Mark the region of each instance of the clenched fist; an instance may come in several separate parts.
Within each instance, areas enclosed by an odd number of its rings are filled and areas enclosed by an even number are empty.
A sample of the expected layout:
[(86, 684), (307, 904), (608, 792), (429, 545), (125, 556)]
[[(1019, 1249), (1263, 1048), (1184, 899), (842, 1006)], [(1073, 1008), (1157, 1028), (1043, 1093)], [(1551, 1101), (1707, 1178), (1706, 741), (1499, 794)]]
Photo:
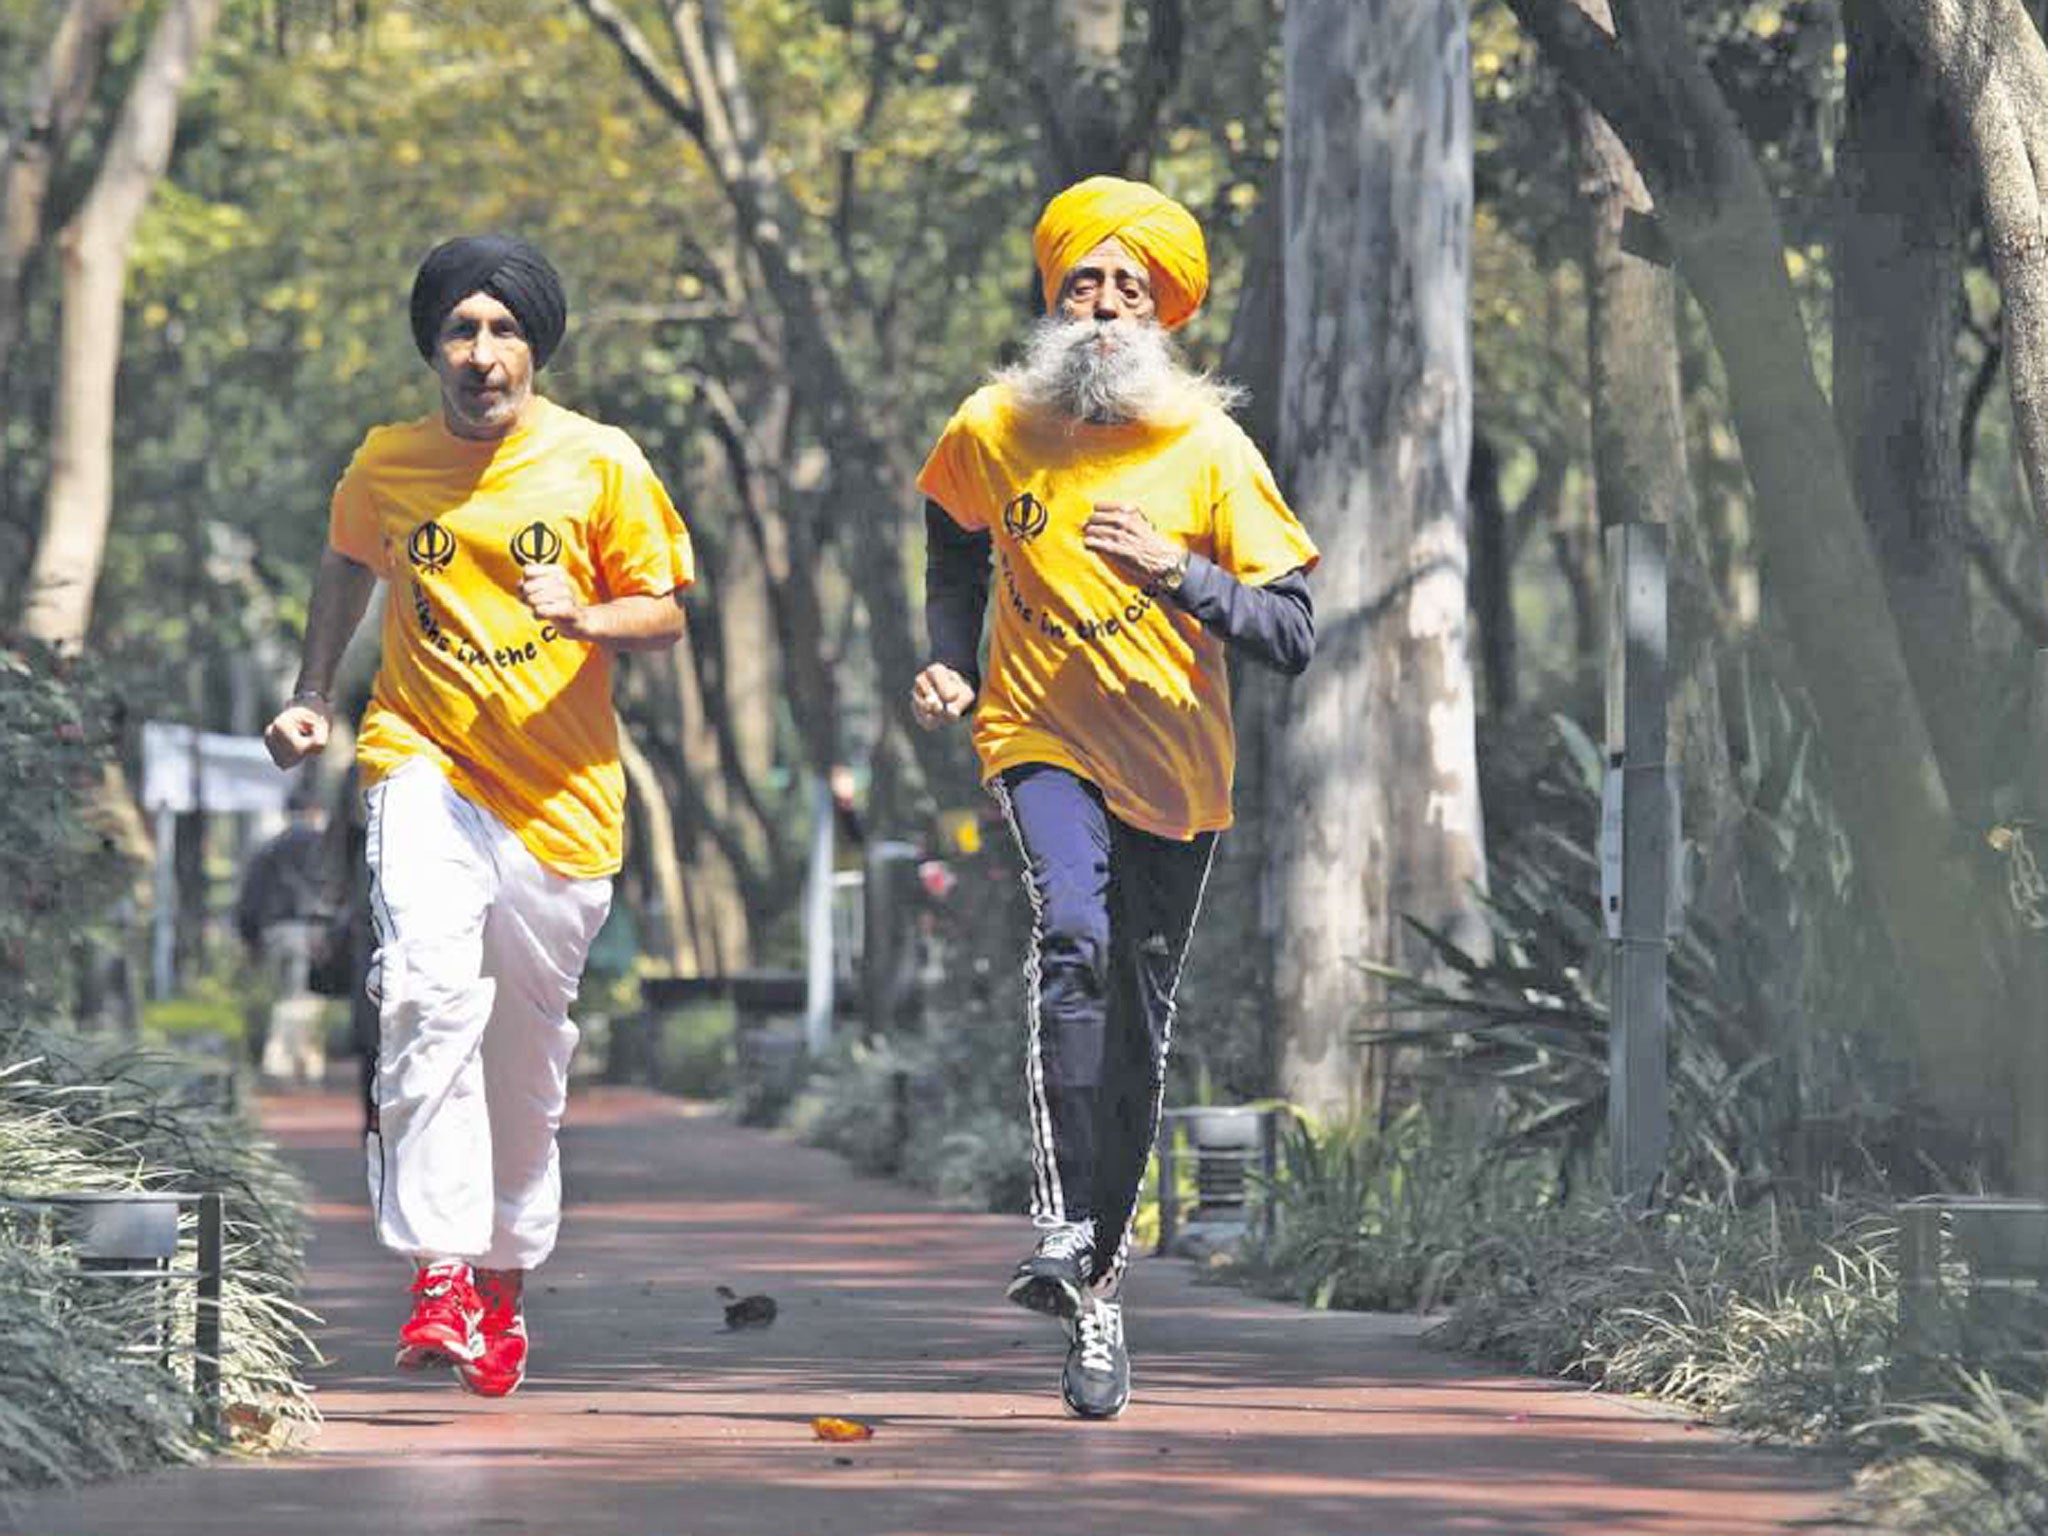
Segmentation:
[(571, 639), (588, 639), (583, 622), (585, 611), (565, 570), (557, 565), (532, 564), (524, 567), (517, 594), (538, 620), (554, 626), (557, 631)]
[(331, 727), (330, 714), (324, 705), (308, 699), (295, 699), (270, 722), (263, 735), (264, 744), (274, 763), (281, 769), (292, 768), (305, 759), (321, 752), (327, 744)]
[(921, 728), (929, 731), (949, 720), (963, 717), (975, 704), (975, 689), (959, 672), (942, 663), (932, 663), (919, 672), (913, 683), (911, 700), (914, 717)]

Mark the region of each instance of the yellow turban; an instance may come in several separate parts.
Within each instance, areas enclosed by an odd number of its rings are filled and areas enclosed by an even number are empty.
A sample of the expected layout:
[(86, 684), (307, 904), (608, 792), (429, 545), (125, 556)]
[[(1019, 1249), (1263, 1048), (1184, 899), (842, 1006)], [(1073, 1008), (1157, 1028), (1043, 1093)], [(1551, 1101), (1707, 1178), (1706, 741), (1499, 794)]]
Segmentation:
[(1048, 312), (1055, 309), (1065, 275), (1081, 258), (1104, 241), (1114, 237), (1150, 270), (1159, 322), (1170, 331), (1188, 321), (1203, 300), (1208, 286), (1208, 262), (1201, 229), (1187, 208), (1148, 184), (1105, 175), (1082, 180), (1055, 196), (1047, 205), (1034, 231), (1033, 246)]

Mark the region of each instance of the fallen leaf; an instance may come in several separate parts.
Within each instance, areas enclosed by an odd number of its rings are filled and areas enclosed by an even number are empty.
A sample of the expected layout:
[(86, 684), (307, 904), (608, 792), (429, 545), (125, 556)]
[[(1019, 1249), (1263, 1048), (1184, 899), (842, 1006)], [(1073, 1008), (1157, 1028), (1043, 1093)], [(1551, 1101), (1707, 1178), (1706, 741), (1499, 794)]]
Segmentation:
[(811, 1423), (815, 1434), (819, 1439), (827, 1441), (856, 1441), (871, 1438), (874, 1433), (873, 1427), (860, 1421), (830, 1416), (819, 1416), (812, 1419)]
[(758, 1294), (740, 1297), (729, 1287), (721, 1285), (716, 1287), (717, 1293), (726, 1304), (724, 1309), (726, 1326), (729, 1330), (738, 1330), (769, 1327), (774, 1323), (778, 1310), (777, 1302), (770, 1295)]

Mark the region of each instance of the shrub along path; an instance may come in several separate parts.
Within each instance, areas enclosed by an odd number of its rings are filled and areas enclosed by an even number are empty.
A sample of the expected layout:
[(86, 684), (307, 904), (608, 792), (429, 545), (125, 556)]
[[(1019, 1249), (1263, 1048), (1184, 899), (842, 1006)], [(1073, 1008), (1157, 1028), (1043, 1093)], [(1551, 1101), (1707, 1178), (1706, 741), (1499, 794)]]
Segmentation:
[[(1826, 1526), (1841, 1470), (1811, 1458), (1744, 1447), (1664, 1414), (1550, 1383), (1505, 1377), (1420, 1346), (1412, 1319), (1308, 1312), (1197, 1284), (1191, 1265), (1141, 1260), (1129, 1286), (1137, 1397), (1122, 1421), (1087, 1425), (1063, 1417), (1057, 1400), (1058, 1329), (1002, 1302), (999, 1283), (1028, 1235), (1020, 1220), (944, 1214), (900, 1189), (851, 1176), (840, 1161), (648, 1093), (580, 1091), (564, 1139), (572, 1203), (561, 1248), (533, 1290), (534, 1377), (516, 1398), (492, 1403), (387, 1370), (407, 1276), (369, 1238), (350, 1101), (339, 1095), (272, 1100), (265, 1119), (316, 1190), (310, 1302), (328, 1321), (317, 1333), (333, 1362), (313, 1374), (328, 1422), (306, 1456), (224, 1463), (23, 1502), (0, 1514), (0, 1528), (37, 1536), (441, 1536), (530, 1532), (538, 1536), (1027, 1533), (1048, 1527), (1073, 1536), (1312, 1536), (1734, 1535)], [(716, 1285), (775, 1295), (780, 1315), (767, 1330), (726, 1332)], [(874, 1425), (873, 1438), (844, 1446), (815, 1439), (813, 1415), (841, 1415)]]

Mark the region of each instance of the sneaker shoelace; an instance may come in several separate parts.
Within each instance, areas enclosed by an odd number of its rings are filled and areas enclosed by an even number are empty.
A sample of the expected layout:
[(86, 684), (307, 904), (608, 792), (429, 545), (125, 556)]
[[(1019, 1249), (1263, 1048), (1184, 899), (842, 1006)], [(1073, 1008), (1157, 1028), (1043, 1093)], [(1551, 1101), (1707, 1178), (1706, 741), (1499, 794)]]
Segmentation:
[(1074, 1223), (1052, 1228), (1040, 1239), (1037, 1250), (1040, 1256), (1062, 1260), (1078, 1258), (1093, 1250), (1094, 1242), (1093, 1223)]
[(462, 1267), (458, 1265), (429, 1265), (418, 1270), (411, 1288), (413, 1293), (433, 1299), (438, 1299), (449, 1296), (463, 1277)]
[(1122, 1343), (1121, 1309), (1119, 1304), (1098, 1299), (1082, 1310), (1077, 1320), (1082, 1369), (1095, 1374), (1111, 1374), (1115, 1368), (1115, 1353)]

